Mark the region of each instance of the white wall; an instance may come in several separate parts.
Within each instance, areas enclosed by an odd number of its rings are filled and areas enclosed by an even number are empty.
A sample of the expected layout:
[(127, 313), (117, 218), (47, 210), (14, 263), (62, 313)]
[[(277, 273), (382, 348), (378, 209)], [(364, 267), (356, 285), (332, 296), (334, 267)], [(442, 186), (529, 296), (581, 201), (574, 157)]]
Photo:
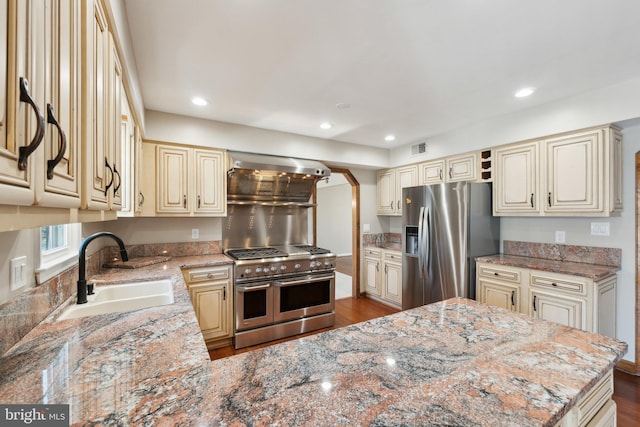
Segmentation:
[(354, 166), (368, 168), (384, 168), (388, 166), (389, 158), (389, 150), (346, 143), (251, 127), (147, 110), (145, 115), (146, 119), (145, 139), (227, 149), (232, 150), (313, 159), (329, 163), (336, 166)]
[(352, 232), (352, 187), (348, 182), (344, 182), (338, 185), (332, 185), (318, 188), (317, 195), (317, 245), (331, 250), (338, 255), (351, 255), (352, 251), (351, 230)]

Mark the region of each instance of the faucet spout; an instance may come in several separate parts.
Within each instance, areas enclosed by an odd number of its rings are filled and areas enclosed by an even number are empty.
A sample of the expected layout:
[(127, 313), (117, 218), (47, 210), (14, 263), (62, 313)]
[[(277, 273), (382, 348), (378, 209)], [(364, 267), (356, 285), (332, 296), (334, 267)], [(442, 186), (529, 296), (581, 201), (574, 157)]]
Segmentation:
[(77, 282), (77, 304), (82, 304), (87, 303), (87, 294), (93, 294), (93, 290), (91, 285), (91, 291), (87, 293), (86, 270), (86, 264), (85, 260), (87, 247), (89, 243), (99, 237), (109, 237), (116, 241), (119, 247), (120, 255), (123, 262), (128, 261), (128, 255), (122, 240), (114, 234), (109, 232), (98, 232), (87, 237), (83, 240), (80, 246), (78, 263), (79, 269), (79, 278)]

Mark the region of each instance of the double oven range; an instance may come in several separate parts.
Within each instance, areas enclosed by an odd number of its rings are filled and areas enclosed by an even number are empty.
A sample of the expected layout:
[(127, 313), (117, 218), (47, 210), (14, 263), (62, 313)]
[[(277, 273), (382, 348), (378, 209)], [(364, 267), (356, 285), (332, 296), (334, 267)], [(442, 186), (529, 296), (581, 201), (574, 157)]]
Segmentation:
[(305, 244), (254, 248), (228, 249), (224, 252), (235, 260), (234, 288), (235, 306), (235, 348), (245, 347), (326, 327), (332, 326), (335, 321), (335, 266), (336, 256), (328, 250)]

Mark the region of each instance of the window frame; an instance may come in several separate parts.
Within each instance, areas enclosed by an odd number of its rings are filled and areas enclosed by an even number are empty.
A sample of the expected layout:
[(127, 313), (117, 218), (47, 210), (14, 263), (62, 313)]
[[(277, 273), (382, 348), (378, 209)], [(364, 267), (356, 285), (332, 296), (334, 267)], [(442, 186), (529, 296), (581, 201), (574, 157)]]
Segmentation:
[[(70, 268), (77, 262), (78, 250), (81, 240), (81, 224), (77, 223), (70, 224), (58, 224), (66, 227), (66, 245), (62, 247), (57, 248), (44, 252), (42, 250), (41, 226), (36, 234), (36, 243), (37, 247), (36, 256), (36, 267), (35, 272), (36, 280), (36, 284), (39, 285), (56, 276)], [(44, 227), (51, 227), (59, 225), (50, 225)]]

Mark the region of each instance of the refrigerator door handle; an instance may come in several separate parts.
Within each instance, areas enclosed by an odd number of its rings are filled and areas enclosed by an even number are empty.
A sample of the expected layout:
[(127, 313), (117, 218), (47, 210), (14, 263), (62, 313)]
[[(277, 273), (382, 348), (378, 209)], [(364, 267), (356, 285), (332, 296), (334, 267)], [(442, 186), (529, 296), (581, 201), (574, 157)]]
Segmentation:
[(421, 207), (419, 214), (419, 225), (418, 229), (419, 241), (419, 250), (418, 255), (420, 278), (423, 279), (427, 278), (425, 263), (429, 260), (427, 259), (429, 252), (429, 238), (430, 240), (429, 231), (429, 208)]
[(423, 241), (424, 213), (425, 207), (420, 207), (418, 218), (418, 265), (419, 275), (422, 280), (423, 278), (423, 255), (424, 257), (423, 248)]

